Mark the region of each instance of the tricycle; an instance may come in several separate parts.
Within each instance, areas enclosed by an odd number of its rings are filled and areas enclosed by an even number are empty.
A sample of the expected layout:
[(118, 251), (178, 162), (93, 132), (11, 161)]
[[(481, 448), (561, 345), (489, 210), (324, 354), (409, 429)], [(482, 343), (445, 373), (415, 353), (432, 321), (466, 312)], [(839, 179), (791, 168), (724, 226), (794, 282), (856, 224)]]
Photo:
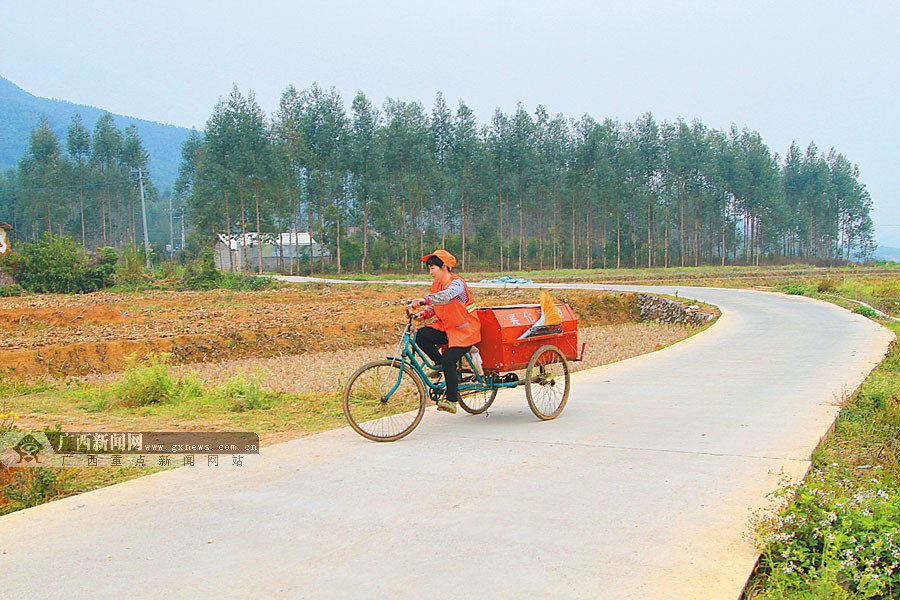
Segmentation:
[[(481, 360), (480, 369), (469, 353), (460, 360), (459, 406), (471, 414), (480, 414), (488, 410), (500, 390), (524, 385), (529, 408), (540, 420), (552, 420), (561, 414), (568, 400), (570, 385), (569, 360), (580, 361), (585, 347), (577, 348), (577, 319), (568, 303), (555, 304), (562, 315), (562, 323), (555, 327), (535, 327), (541, 313), (537, 303), (477, 309), (482, 328), (482, 341), (478, 344)], [(383, 442), (400, 440), (415, 429), (423, 417), (426, 407), (426, 397), (435, 403), (442, 398), (447, 386), (442, 379), (435, 381), (426, 374), (440, 369), (415, 344), (415, 331), (412, 307), (406, 305), (406, 324), (394, 355), (365, 364), (352, 374), (343, 392), (342, 407), (351, 428), (369, 440)], [(514, 372), (524, 370), (524, 379)]]

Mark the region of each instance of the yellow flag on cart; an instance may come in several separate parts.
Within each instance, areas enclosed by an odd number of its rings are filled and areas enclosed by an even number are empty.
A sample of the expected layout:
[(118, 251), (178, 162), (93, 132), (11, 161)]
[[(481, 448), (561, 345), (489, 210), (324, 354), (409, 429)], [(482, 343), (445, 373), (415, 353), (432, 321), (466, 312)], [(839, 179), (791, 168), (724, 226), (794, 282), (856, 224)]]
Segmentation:
[(542, 290), (540, 294), (540, 302), (541, 308), (544, 318), (544, 326), (555, 326), (562, 323), (562, 317), (553, 299), (547, 290)]

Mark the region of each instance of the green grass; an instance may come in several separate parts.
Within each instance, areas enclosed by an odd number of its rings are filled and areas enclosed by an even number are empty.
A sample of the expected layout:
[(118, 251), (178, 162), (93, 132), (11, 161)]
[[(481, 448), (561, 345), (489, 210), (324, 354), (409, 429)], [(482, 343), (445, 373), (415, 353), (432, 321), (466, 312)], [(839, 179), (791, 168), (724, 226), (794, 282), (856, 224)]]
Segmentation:
[(100, 418), (107, 423), (120, 425), (124, 430), (170, 430), (174, 423), (191, 421), (192, 426), (260, 432), (281, 431), (316, 431), (343, 425), (339, 391), (323, 396), (272, 392), (262, 388), (260, 375), (236, 375), (221, 385), (205, 385), (192, 374), (176, 377), (171, 374), (165, 356), (155, 356), (139, 364), (129, 363), (122, 375), (114, 382), (103, 385), (57, 382), (44, 382), (27, 387), (7, 388), (21, 390), (17, 395), (8, 394), (0, 406), (0, 413), (41, 414), (48, 420), (94, 420)]

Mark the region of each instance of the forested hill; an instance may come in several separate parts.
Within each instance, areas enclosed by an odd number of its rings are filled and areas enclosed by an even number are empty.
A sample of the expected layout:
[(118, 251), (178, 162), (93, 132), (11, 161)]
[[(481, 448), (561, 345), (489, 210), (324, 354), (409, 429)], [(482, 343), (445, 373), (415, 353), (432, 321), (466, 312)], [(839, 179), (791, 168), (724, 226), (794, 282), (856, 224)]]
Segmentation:
[[(79, 113), (88, 129), (93, 129), (98, 118), (106, 111), (90, 106), (37, 97), (20, 88), (7, 79), (0, 77), (0, 172), (17, 165), (27, 149), (30, 132), (38, 125), (42, 115), (46, 115), (53, 130), (61, 140), (65, 140), (66, 131), (75, 113)], [(177, 176), (181, 155), (181, 146), (190, 134), (188, 129), (120, 115), (113, 115), (117, 127), (122, 130), (134, 124), (150, 157), (150, 173), (159, 190), (171, 188)]]

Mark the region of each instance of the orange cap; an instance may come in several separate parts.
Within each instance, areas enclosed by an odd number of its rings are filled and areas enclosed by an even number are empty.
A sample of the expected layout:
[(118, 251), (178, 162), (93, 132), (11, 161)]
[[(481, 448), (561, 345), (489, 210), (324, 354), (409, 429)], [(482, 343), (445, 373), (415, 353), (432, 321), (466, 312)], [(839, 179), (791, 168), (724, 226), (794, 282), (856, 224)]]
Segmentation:
[(447, 266), (452, 268), (457, 265), (457, 259), (449, 252), (443, 249), (436, 249), (434, 252), (421, 257), (420, 262), (425, 262), (433, 256), (438, 258)]

